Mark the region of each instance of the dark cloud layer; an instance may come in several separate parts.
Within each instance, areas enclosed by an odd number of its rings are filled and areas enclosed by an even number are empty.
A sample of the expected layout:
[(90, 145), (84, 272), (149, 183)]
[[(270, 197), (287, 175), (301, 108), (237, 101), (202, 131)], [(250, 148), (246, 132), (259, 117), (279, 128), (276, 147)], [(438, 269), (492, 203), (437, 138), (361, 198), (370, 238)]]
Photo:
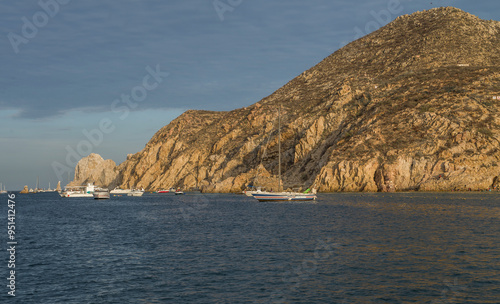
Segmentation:
[[(393, 0), (356, 2), (316, 0), (312, 1), (243, 1), (231, 10), (223, 11), (224, 21), (221, 21), (212, 0), (172, 1), (71, 1), (67, 4), (60, 4), (54, 0), (42, 0), (46, 5), (40, 6), (39, 1), (2, 2), (0, 6), (1, 42), (2, 56), (0, 60), (3, 74), (0, 81), (3, 96), (0, 110), (10, 107), (19, 108), (18, 118), (35, 118), (56, 116), (69, 110), (92, 107), (101, 110), (108, 110), (113, 100), (138, 85), (145, 73), (144, 68), (158, 64), (170, 73), (170, 78), (141, 104), (141, 109), (174, 107), (182, 103), (185, 107), (228, 110), (258, 101), (301, 72), (335, 51), (342, 43), (353, 40), (356, 35), (354, 27), (364, 28), (365, 24), (374, 18), (372, 13), (384, 9)], [(25, 20), (42, 25), (27, 43), (10, 43), (9, 32), (24, 37), (22, 29)], [(401, 13), (411, 12), (416, 2), (400, 0)], [(43, 21), (43, 13), (51, 16)], [(473, 10), (480, 11), (476, 4)]]

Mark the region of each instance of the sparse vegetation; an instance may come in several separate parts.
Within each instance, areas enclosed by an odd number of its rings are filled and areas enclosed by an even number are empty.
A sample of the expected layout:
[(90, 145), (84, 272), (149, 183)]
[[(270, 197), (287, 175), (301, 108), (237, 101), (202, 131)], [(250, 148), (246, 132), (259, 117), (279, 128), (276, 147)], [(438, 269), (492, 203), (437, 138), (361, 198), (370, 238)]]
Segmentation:
[(424, 104), (422, 105), (417, 109), (422, 113), (429, 112), (435, 112), (435, 108), (432, 105), (428, 104)]
[(397, 159), (397, 155), (390, 155), (386, 157), (387, 163), (391, 164), (395, 163)]
[(488, 137), (492, 137), (493, 136), (493, 132), (489, 129), (485, 127), (482, 127), (478, 129), (478, 132)]
[(475, 151), (471, 149), (468, 149), (464, 151), (465, 154), (469, 156), (471, 156), (475, 154)]

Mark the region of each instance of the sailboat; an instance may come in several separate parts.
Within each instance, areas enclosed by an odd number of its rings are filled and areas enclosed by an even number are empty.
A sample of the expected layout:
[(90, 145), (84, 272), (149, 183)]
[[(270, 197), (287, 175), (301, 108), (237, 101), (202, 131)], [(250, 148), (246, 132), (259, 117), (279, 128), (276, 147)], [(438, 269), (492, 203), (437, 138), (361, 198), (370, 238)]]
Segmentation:
[(34, 193), (42, 192), (39, 190), (41, 190), (39, 186), (39, 177), (37, 176), (36, 188), (34, 189)]
[(8, 193), (5, 189), (5, 187), (4, 184), (2, 189), (2, 183), (0, 183), (0, 194), (4, 194)]
[(309, 201), (316, 200), (317, 196), (315, 194), (316, 190), (314, 188), (310, 194), (309, 189), (305, 193), (297, 192), (282, 192), (281, 166), (281, 105), (278, 109), (278, 146), (279, 154), (278, 152), (279, 181), (278, 192), (274, 192), (262, 191), (258, 190), (256, 191), (252, 191), (251, 194), (254, 198), (260, 201)]

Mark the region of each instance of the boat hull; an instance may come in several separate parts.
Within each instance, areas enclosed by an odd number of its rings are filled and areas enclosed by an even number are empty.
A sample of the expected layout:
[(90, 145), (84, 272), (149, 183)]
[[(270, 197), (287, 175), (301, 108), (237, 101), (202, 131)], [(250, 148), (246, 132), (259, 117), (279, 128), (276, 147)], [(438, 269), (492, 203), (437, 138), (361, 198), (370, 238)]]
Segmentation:
[(293, 193), (268, 193), (262, 192), (260, 193), (252, 193), (252, 196), (256, 199), (260, 201), (311, 201), (316, 200), (317, 196), (313, 194)]
[(109, 199), (110, 197), (110, 193), (108, 192), (95, 192), (93, 196), (94, 196), (94, 199)]
[(254, 193), (255, 194), (258, 193), (262, 193), (262, 191), (254, 190), (249, 190), (242, 192), (247, 196), (252, 197)]
[(60, 196), (63, 197), (74, 197), (78, 198), (87, 197), (93, 197), (93, 194), (91, 193), (61, 193)]

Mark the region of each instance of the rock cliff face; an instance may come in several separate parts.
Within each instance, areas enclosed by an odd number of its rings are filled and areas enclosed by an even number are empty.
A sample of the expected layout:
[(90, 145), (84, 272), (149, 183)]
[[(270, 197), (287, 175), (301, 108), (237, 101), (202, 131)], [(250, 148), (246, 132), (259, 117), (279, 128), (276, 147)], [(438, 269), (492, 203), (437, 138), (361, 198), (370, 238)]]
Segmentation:
[(25, 187), (18, 193), (25, 194), (29, 193), (29, 190), (27, 185), (23, 186)]
[(88, 183), (94, 183), (98, 186), (107, 187), (112, 187), (118, 184), (117, 178), (119, 177), (119, 172), (114, 161), (110, 160), (105, 160), (99, 155), (93, 153), (79, 161), (75, 169), (75, 173), (74, 180), (68, 186), (73, 186), (84, 185)]
[[(344, 47), (297, 77), (268, 97), (249, 107), (226, 112), (188, 111), (157, 132), (142, 151), (130, 156), (118, 168), (120, 186), (153, 189), (172, 187), (199, 187), (206, 191), (221, 192), (240, 191), (258, 175), (255, 183), (276, 189), (278, 169), (277, 109), (281, 106), (282, 136), (282, 168), (285, 188), (315, 186), (321, 191), (398, 191), (413, 190), (434, 191), (460, 189), (484, 189), (497, 186), (500, 181), (499, 107), (500, 84), (500, 22), (483, 20), (455, 8), (439, 8), (400, 17), (381, 29)], [(80, 165), (78, 181), (89, 178)], [(102, 181), (113, 181), (111, 177)]]

